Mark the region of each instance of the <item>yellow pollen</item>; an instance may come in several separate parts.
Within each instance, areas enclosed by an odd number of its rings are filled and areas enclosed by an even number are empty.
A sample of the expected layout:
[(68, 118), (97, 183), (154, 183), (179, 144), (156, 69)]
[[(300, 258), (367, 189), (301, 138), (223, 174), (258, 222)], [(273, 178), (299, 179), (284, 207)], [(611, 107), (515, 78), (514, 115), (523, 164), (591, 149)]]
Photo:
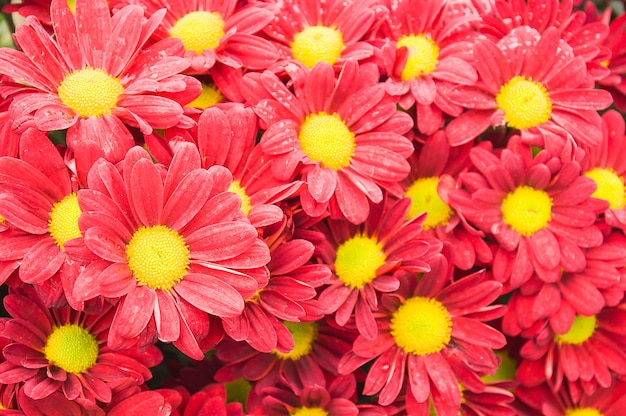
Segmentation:
[(206, 109), (215, 105), (222, 101), (223, 96), (218, 88), (213, 84), (201, 83), (202, 87), (201, 95), (185, 106), (201, 109)]
[(444, 305), (434, 298), (418, 297), (410, 298), (394, 312), (391, 318), (391, 333), (397, 345), (407, 353), (418, 355), (432, 354), (440, 351), (450, 342), (453, 322), (448, 311)]
[(321, 408), (315, 407), (299, 407), (294, 410), (294, 411), (289, 413), (290, 416), (328, 416), (329, 414), (327, 411)]
[(240, 198), (242, 202), (241, 209), (243, 213), (247, 216), (252, 208), (252, 204), (250, 198), (247, 194), (245, 189), (238, 180), (234, 180), (231, 184), (228, 190), (230, 192), (237, 194)]
[(82, 237), (78, 224), (78, 220), (81, 214), (80, 208), (78, 204), (77, 196), (75, 193), (71, 193), (60, 201), (54, 204), (49, 215), (50, 217), (48, 221), (49, 233), (53, 238), (56, 245), (64, 251), (64, 243), (72, 239)]
[(196, 11), (187, 14), (178, 20), (172, 27), (169, 32), (170, 36), (181, 40), (184, 46), (187, 51), (193, 51), (197, 54), (201, 54), (205, 50), (215, 49), (224, 35), (224, 21), (218, 12)]
[(60, 368), (69, 373), (76, 374), (80, 374), (91, 368), (96, 362), (99, 352), (99, 348), (98, 343), (94, 336), (86, 329), (81, 326), (74, 324), (68, 324), (59, 327), (55, 327), (49, 336), (43, 351), (45, 357), (50, 364)]
[(327, 167), (334, 170), (339, 170), (344, 167), (348, 166), (354, 153), (356, 145), (354, 140), (355, 136), (349, 129), (341, 118), (336, 113), (330, 114), (319, 112), (320, 113), (308, 115), (302, 124), (299, 136), (300, 145), (303, 152), (314, 162), (320, 162), (323, 167)]
[(429, 37), (423, 34), (415, 35), (403, 35), (397, 42), (397, 48), (408, 47), (409, 55), (401, 76), (404, 81), (411, 79), (415, 77), (420, 77), (428, 74), (434, 71), (438, 62), (439, 48), (437, 44)]
[(504, 117), (508, 126), (512, 127), (519, 130), (526, 129), (536, 126), (548, 121), (550, 117), (552, 109), (552, 103), (546, 89), (541, 83), (533, 81), (531, 78), (527, 79), (522, 76), (516, 76), (502, 86), (496, 97), (498, 108), (504, 111)]
[(336, 250), (336, 258), (334, 264), (336, 276), (347, 286), (357, 289), (361, 288), (376, 278), (376, 272), (378, 268), (385, 264), (386, 258), (382, 245), (376, 239), (361, 235), (357, 235), (343, 242)]
[(555, 339), (558, 344), (569, 344), (578, 345), (582, 344), (592, 337), (597, 326), (597, 321), (595, 315), (587, 317), (585, 316), (577, 315), (569, 331), (564, 334), (555, 334)]
[(84, 118), (93, 116), (98, 117), (111, 113), (113, 108), (116, 106), (120, 96), (125, 91), (119, 79), (113, 77), (104, 70), (100, 68), (85, 67), (67, 75), (58, 87), (58, 95), (62, 102), (79, 116)]
[(612, 168), (595, 168), (585, 173), (586, 176), (592, 179), (596, 183), (597, 187), (596, 191), (592, 195), (592, 197), (602, 199), (608, 201), (610, 204), (610, 209), (622, 209), (626, 204), (626, 198), (624, 181), (623, 177), (617, 175), (617, 174)]
[(600, 62), (600, 65), (606, 68), (610, 65), (610, 60), (607, 60)]
[(567, 409), (565, 413), (565, 416), (605, 416), (600, 411), (594, 408), (587, 407), (585, 408), (581, 408)]
[(274, 354), (284, 360), (291, 359), (289, 360), (296, 361), (308, 354), (312, 351), (313, 345), (317, 337), (318, 327), (316, 322), (290, 322), (286, 321), (282, 323), (285, 325), (292, 335), (294, 340), (294, 348), (289, 353), (282, 353), (274, 350)]
[(504, 222), (521, 235), (525, 236), (529, 236), (542, 229), (551, 221), (552, 198), (544, 191), (535, 189), (529, 186), (519, 186), (512, 192), (506, 195), (502, 202), (501, 209)]
[(133, 235), (126, 248), (126, 253), (129, 267), (138, 284), (147, 286), (153, 289), (168, 290), (181, 281), (186, 274), (190, 261), (189, 255), (190, 251), (184, 239), (178, 232), (162, 225), (147, 227), (140, 227)]
[(410, 185), (405, 193), (405, 196), (411, 198), (411, 205), (407, 217), (411, 219), (425, 212), (427, 216), (423, 224), (424, 230), (429, 230), (441, 225), (447, 225), (450, 218), (454, 213), (450, 206), (445, 203), (440, 197), (437, 191), (437, 187), (439, 182), (439, 177), (418, 178), (412, 185)]
[(324, 26), (310, 26), (295, 34), (293, 41), (290, 46), (294, 57), (308, 68), (312, 68), (319, 62), (326, 62), (332, 65), (337, 62), (345, 46), (343, 42), (342, 34), (336, 29)]

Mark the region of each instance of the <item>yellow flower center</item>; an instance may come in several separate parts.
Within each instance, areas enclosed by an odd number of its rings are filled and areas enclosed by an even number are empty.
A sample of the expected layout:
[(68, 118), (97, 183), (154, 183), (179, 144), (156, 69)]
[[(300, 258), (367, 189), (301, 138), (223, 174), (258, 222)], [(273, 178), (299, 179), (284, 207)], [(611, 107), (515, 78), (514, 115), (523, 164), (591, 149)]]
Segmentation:
[(199, 11), (195, 11), (187, 14), (178, 20), (171, 28), (169, 32), (170, 36), (181, 40), (184, 46), (187, 51), (193, 51), (197, 54), (201, 54), (204, 50), (216, 48), (224, 34), (224, 21), (218, 12)]
[(425, 355), (439, 352), (450, 342), (453, 323), (449, 313), (445, 306), (435, 298), (417, 297), (410, 298), (394, 312), (391, 318), (391, 333), (397, 345), (407, 353), (418, 355)]
[(512, 192), (506, 195), (502, 202), (501, 209), (504, 222), (521, 235), (525, 236), (529, 236), (542, 229), (551, 221), (552, 198), (544, 191), (535, 189), (529, 186), (519, 186)]
[(422, 34), (416, 35), (403, 35), (397, 42), (397, 48), (408, 47), (409, 55), (401, 76), (404, 81), (417, 77), (428, 74), (434, 71), (438, 62), (439, 48), (437, 44), (429, 37)]
[(125, 91), (119, 79), (113, 77), (104, 70), (100, 68), (85, 67), (79, 70), (74, 71), (66, 76), (58, 88), (58, 95), (62, 102), (79, 116), (84, 118), (92, 116), (97, 117), (111, 113), (112, 109), (116, 106), (120, 96)]
[(341, 33), (336, 29), (324, 26), (310, 26), (295, 34), (293, 41), (290, 46), (294, 57), (308, 68), (312, 68), (319, 62), (326, 62), (332, 65), (336, 63), (345, 47)]
[(68, 0), (67, 3), (70, 9), (73, 14), (75, 13), (75, 0)]
[(449, 219), (454, 213), (450, 206), (445, 203), (440, 197), (437, 191), (439, 181), (439, 177), (430, 177), (426, 178), (419, 178), (409, 186), (405, 193), (405, 196), (411, 198), (411, 205), (407, 217), (410, 219), (415, 217), (422, 213), (426, 212), (427, 216), (423, 224), (424, 230), (429, 230), (441, 225), (447, 225)]
[(508, 126), (521, 130), (530, 128), (541, 124), (549, 120), (552, 108), (552, 103), (545, 87), (540, 83), (526, 78), (522, 76), (516, 76), (502, 86), (496, 97), (498, 108), (504, 111), (504, 117)]
[(200, 96), (193, 100), (193, 101), (186, 105), (188, 107), (192, 107), (200, 109), (206, 109), (217, 104), (223, 100), (223, 96), (218, 88), (213, 84), (201, 83), (202, 89)]
[(595, 168), (585, 173), (586, 176), (592, 179), (596, 183), (597, 187), (596, 191), (591, 195), (593, 197), (605, 200), (610, 203), (610, 209), (618, 209), (623, 208), (626, 204), (626, 198), (624, 181), (622, 177), (618, 176), (614, 170), (610, 168)]
[(228, 190), (230, 192), (237, 194), (240, 198), (242, 202), (241, 209), (243, 213), (247, 216), (252, 208), (252, 206), (250, 198), (247, 194), (245, 189), (238, 180), (234, 180), (231, 184)]
[(190, 262), (189, 249), (184, 239), (178, 232), (162, 225), (147, 227), (140, 227), (133, 235), (126, 249), (126, 253), (129, 267), (138, 284), (147, 286), (153, 289), (168, 290), (181, 281), (186, 274)]
[(290, 416), (328, 416), (329, 414), (327, 411), (321, 408), (315, 407), (310, 408), (308, 407), (299, 407), (294, 410), (294, 411), (289, 413)]
[(555, 340), (560, 344), (569, 344), (578, 345), (582, 344), (590, 338), (591, 338), (594, 333), (597, 326), (597, 321), (595, 315), (589, 316), (589, 317), (577, 315), (571, 327), (567, 333), (563, 334), (555, 334)]
[(276, 351), (273, 352), (279, 357), (284, 360), (290, 359), (290, 360), (295, 361), (308, 354), (312, 351), (313, 345), (317, 337), (318, 327), (316, 322), (289, 322), (285, 321), (284, 324), (293, 336), (294, 342), (294, 348), (289, 353), (283, 353)]
[(81, 214), (81, 211), (78, 202), (76, 193), (71, 193), (60, 201), (54, 204), (49, 215), (50, 217), (48, 221), (49, 228), (48, 229), (49, 233), (53, 238), (56, 244), (64, 251), (64, 243), (72, 239), (82, 237), (78, 224), (78, 220)]
[(45, 357), (49, 363), (64, 370), (69, 373), (78, 374), (85, 372), (95, 364), (98, 357), (99, 351), (98, 343), (94, 336), (86, 329), (79, 325), (73, 324), (69, 324), (55, 327), (49, 336), (43, 351)]
[(594, 408), (587, 407), (585, 408), (581, 408), (567, 409), (565, 415), (566, 416), (605, 416), (600, 411)]
[(336, 113), (330, 114), (319, 112), (320, 113), (308, 115), (302, 124), (299, 136), (300, 145), (303, 152), (314, 162), (320, 162), (322, 166), (330, 168), (334, 170), (339, 170), (344, 167), (348, 166), (354, 153), (356, 145), (354, 140), (355, 136), (349, 129), (345, 123)]
[(386, 262), (386, 256), (383, 250), (383, 246), (375, 239), (361, 235), (357, 235), (343, 242), (336, 250), (336, 258), (334, 264), (336, 275), (345, 285), (354, 288), (361, 288), (376, 278), (376, 270)]

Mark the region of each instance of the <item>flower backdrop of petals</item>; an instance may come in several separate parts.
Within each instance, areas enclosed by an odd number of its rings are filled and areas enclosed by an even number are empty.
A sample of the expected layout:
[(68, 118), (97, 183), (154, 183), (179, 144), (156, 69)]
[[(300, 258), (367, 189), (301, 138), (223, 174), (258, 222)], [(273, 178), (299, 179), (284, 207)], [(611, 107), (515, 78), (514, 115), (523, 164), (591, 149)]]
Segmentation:
[(258, 416), (618, 416), (626, 413), (626, 172), (625, 109), (626, 4), (615, 0), (0, 0), (0, 405), (0, 414), (31, 416), (59, 415)]

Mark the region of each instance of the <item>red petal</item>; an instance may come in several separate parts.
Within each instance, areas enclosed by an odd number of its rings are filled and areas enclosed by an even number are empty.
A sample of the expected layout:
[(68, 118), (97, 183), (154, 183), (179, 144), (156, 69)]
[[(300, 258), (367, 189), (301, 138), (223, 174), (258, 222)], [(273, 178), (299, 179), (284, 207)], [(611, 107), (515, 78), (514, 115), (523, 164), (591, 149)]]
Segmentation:
[(183, 298), (195, 307), (212, 315), (223, 317), (233, 317), (241, 314), (244, 308), (244, 302), (240, 293), (231, 286), (211, 276), (207, 275), (188, 273), (181, 282), (174, 286), (174, 290)]

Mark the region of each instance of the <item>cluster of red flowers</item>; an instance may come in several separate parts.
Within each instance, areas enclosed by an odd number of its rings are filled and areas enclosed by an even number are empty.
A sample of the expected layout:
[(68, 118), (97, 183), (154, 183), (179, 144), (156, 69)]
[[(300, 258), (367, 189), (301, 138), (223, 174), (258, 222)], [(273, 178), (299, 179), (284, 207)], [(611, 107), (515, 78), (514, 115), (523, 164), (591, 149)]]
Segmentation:
[(5, 315), (0, 319), (0, 415), (111, 415), (428, 416), (616, 416), (626, 414), (626, 204), (626, 133), (626, 15), (621, 2), (534, 0), (23, 0), (2, 9), (26, 20), (12, 32), (15, 47), (0, 48), (0, 277)]

